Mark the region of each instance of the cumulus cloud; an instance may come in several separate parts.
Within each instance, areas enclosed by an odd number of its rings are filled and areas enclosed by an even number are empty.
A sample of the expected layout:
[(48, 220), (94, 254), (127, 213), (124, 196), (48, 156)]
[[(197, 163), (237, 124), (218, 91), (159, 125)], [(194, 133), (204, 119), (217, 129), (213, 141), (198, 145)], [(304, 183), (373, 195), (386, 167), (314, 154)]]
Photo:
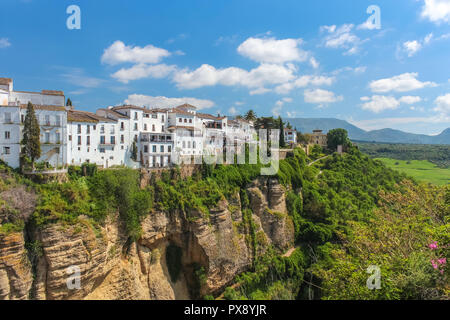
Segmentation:
[(209, 100), (193, 98), (192, 97), (172, 98), (167, 97), (163, 96), (151, 96), (139, 94), (132, 94), (123, 102), (126, 104), (141, 106), (152, 107), (166, 108), (175, 107), (187, 103), (196, 106), (198, 109), (209, 108), (215, 105), (214, 101)]
[(415, 90), (420, 89), (427, 87), (432, 87), (437, 85), (432, 82), (422, 82), (417, 79), (419, 73), (405, 73), (400, 75), (389, 78), (382, 79), (373, 81), (369, 84), (370, 89), (374, 92), (380, 93), (391, 92), (389, 91), (403, 92)]
[(313, 57), (310, 58), (310, 63), (313, 68), (316, 69), (320, 66), (319, 62)]
[(401, 103), (410, 104), (414, 104), (422, 101), (421, 97), (417, 96), (404, 96), (399, 99), (399, 100)]
[(0, 38), (0, 48), (6, 48), (11, 46), (11, 44), (8, 38)]
[(330, 85), (334, 83), (336, 79), (335, 77), (320, 76), (310, 75), (301, 76), (294, 81), (285, 83), (280, 85), (275, 88), (275, 91), (280, 94), (285, 94), (296, 88), (303, 88), (309, 86), (317, 86)]
[(123, 68), (112, 74), (111, 76), (119, 81), (123, 83), (127, 83), (130, 81), (145, 78), (164, 78), (170, 75), (176, 70), (176, 66), (163, 64), (155, 65), (138, 64), (128, 68)]
[(433, 110), (444, 116), (449, 117), (450, 117), (450, 93), (445, 95), (440, 96), (435, 99), (435, 103), (436, 107)]
[(403, 43), (403, 47), (404, 49), (407, 53), (408, 57), (412, 57), (414, 55), (422, 48), (422, 44), (420, 43), (416, 40), (412, 41), (407, 41)]
[(346, 50), (345, 54), (350, 55), (355, 54), (359, 51), (359, 45), (361, 42), (360, 38), (353, 33), (352, 32), (354, 25), (352, 24), (345, 24), (339, 27), (335, 25), (329, 26), (323, 26), (320, 28), (321, 32), (326, 32), (327, 34), (324, 39), (324, 43), (325, 47), (332, 48), (338, 48)]
[(308, 56), (307, 52), (298, 47), (302, 43), (302, 39), (284, 39), (278, 40), (274, 38), (256, 38), (250, 37), (237, 47), (238, 53), (255, 61), (262, 63), (284, 63), (292, 61), (305, 61)]
[(306, 103), (319, 104), (321, 105), (331, 103), (344, 100), (342, 96), (336, 96), (333, 92), (321, 89), (308, 89), (304, 91), (304, 100)]
[(159, 63), (162, 59), (171, 55), (171, 53), (164, 49), (156, 47), (150, 44), (144, 47), (134, 46), (126, 46), (121, 40), (117, 40), (109, 47), (105, 49), (103, 54), (101, 58), (101, 62), (106, 64), (115, 65), (122, 63), (150, 64)]
[(422, 8), (421, 16), (426, 19), (437, 24), (444, 22), (449, 23), (450, 21), (450, 0), (424, 0), (424, 4)]
[(255, 89), (259, 92), (267, 90), (263, 87), (267, 84), (280, 84), (295, 78), (293, 69), (283, 65), (273, 64), (263, 64), (249, 71), (240, 68), (232, 67), (219, 69), (207, 64), (205, 64), (193, 71), (185, 70), (178, 71), (174, 76), (173, 80), (179, 88), (188, 89), (193, 89), (208, 86), (221, 85), (230, 86), (239, 85)]
[(272, 108), (272, 114), (275, 116), (279, 116), (281, 113), (282, 107), (283, 107), (285, 103), (289, 103), (293, 101), (292, 98), (286, 97), (282, 99), (277, 101), (274, 108)]
[(361, 100), (366, 102), (362, 105), (362, 109), (367, 110), (368, 110), (375, 113), (379, 113), (385, 110), (392, 109), (396, 109), (400, 106), (400, 102), (395, 98), (391, 96), (385, 96), (375, 95), (370, 98), (368, 97), (362, 97)]
[(362, 109), (370, 111), (374, 113), (379, 113), (386, 110), (394, 110), (398, 108), (402, 103), (410, 105), (417, 103), (423, 100), (418, 96), (404, 96), (398, 99), (392, 96), (375, 95), (371, 97), (364, 96), (359, 99), (364, 102), (366, 102), (362, 104)]

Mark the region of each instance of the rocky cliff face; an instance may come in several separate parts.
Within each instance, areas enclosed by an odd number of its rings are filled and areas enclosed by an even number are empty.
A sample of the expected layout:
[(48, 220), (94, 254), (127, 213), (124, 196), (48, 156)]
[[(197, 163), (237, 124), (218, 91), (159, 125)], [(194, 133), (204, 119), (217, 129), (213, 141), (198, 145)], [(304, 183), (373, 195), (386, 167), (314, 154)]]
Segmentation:
[[(192, 212), (188, 218), (181, 213), (153, 212), (142, 223), (142, 236), (137, 243), (129, 243), (118, 217), (113, 217), (102, 227), (93, 228), (88, 220), (81, 218), (77, 226), (51, 225), (41, 230), (35, 230), (29, 236), (37, 248), (33, 255), (25, 250), (24, 237), (21, 233), (0, 237), (0, 299), (184, 299), (195, 298), (205, 294), (218, 294), (240, 273), (249, 269), (256, 255), (262, 254), (269, 244), (282, 251), (292, 246), (294, 235), (293, 225), (287, 214), (284, 189), (275, 179), (260, 178), (247, 188), (251, 211), (242, 209), (238, 192), (231, 200), (223, 200), (205, 216), (199, 212)], [(166, 252), (169, 245), (181, 248), (181, 272), (177, 280), (173, 282), (168, 267)], [(75, 278), (77, 270), (80, 274), (79, 289)], [(249, 228), (249, 216), (254, 221)], [(199, 277), (198, 270), (202, 271), (203, 277)]]

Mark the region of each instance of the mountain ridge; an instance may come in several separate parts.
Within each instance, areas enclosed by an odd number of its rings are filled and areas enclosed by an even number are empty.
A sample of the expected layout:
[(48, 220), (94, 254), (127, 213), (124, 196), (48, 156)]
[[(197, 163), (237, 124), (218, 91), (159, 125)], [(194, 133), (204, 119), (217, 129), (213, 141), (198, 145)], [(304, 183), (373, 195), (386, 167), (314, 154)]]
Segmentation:
[(395, 129), (389, 128), (367, 131), (360, 128), (344, 120), (333, 118), (286, 118), (285, 121), (290, 123), (292, 127), (303, 133), (309, 133), (316, 129), (322, 129), (325, 133), (333, 129), (340, 128), (347, 129), (349, 136), (349, 138), (353, 140), (373, 142), (394, 143), (425, 144), (450, 144), (450, 128), (443, 130), (440, 134), (433, 136), (421, 134), (410, 133)]

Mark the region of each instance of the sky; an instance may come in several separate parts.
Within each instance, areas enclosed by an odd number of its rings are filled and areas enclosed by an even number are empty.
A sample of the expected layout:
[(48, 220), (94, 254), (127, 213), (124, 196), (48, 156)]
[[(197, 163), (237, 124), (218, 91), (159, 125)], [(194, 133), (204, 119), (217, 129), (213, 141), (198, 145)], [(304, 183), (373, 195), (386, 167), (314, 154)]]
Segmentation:
[[(346, 120), (366, 130), (392, 128), (414, 133), (437, 134), (450, 126), (450, 0), (322, 0), (310, 1), (288, 0), (188, 0), (155, 1), (83, 0), (2, 0), (0, 6), (0, 77), (13, 77), (15, 90), (38, 91), (44, 89), (63, 90), (77, 109), (95, 112), (97, 108), (122, 104), (143, 105), (153, 107), (172, 107), (186, 102), (195, 105), (204, 112), (215, 114), (238, 115), (252, 108), (258, 116), (280, 116), (284, 118), (337, 118)], [(80, 20), (74, 10), (68, 10), (73, 5), (79, 6)], [(79, 20), (79, 28), (73, 28)]]

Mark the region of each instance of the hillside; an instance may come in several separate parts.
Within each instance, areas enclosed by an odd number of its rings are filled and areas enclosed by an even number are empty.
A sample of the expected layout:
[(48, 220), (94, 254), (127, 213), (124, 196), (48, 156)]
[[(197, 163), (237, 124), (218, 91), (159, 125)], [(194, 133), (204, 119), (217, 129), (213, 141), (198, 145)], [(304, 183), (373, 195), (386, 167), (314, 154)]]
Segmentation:
[[(38, 183), (29, 181), (2, 165), (0, 172), (0, 299), (160, 299), (215, 298), (220, 296), (230, 299), (448, 299), (450, 292), (447, 280), (449, 268), (444, 265), (434, 268), (430, 261), (449, 257), (448, 250), (429, 250), (428, 245), (434, 241), (440, 245), (449, 242), (450, 189), (417, 185), (400, 174), (371, 159), (354, 147), (342, 156), (335, 154), (314, 163), (303, 151), (296, 149), (280, 162), (280, 170), (276, 176), (260, 176), (261, 165), (201, 165), (190, 171), (180, 167), (165, 171), (159, 175), (128, 169), (104, 170), (88, 170), (72, 169), (65, 182)], [(371, 291), (366, 287), (367, 267), (371, 264), (380, 265), (385, 279), (381, 290)], [(67, 290), (66, 266), (77, 266), (82, 270), (80, 290)], [(16, 214), (25, 203), (29, 204), (25, 215)], [(407, 247), (399, 248), (398, 243), (409, 243)]]
[(337, 128), (347, 129), (350, 139), (357, 141), (379, 142), (392, 143), (425, 144), (450, 144), (450, 128), (444, 130), (441, 134), (434, 136), (430, 136), (426, 135), (409, 133), (398, 130), (390, 129), (384, 129), (369, 131), (364, 130), (343, 120), (331, 118), (292, 118), (284, 120), (300, 131), (305, 133), (309, 133), (316, 129), (321, 129), (325, 132)]

